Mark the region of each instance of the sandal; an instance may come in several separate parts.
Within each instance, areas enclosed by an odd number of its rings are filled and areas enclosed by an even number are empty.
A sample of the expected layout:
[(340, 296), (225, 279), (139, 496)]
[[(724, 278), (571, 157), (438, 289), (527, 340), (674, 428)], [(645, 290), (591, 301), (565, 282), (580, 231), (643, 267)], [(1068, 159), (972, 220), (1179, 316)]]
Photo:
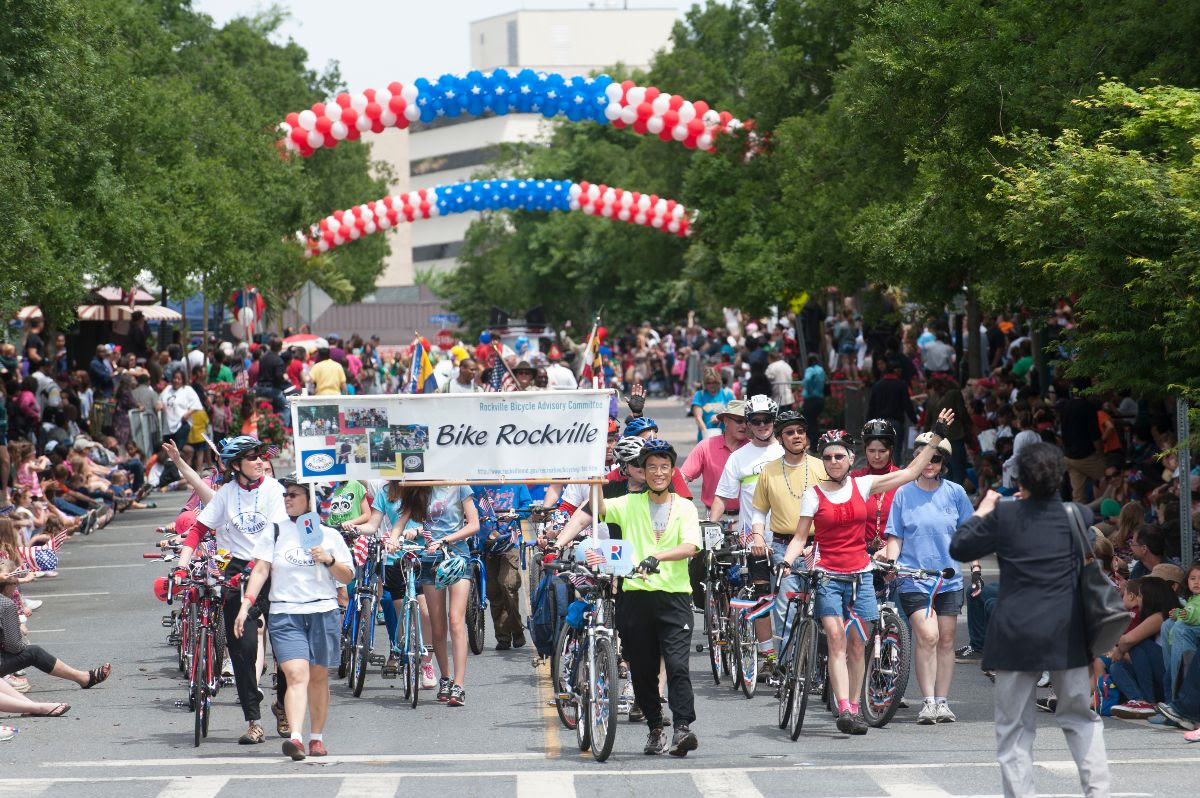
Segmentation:
[(88, 672), (88, 683), (82, 686), (82, 689), (89, 689), (94, 686), (103, 682), (108, 679), (111, 673), (112, 667), (110, 663), (106, 663), (100, 667), (93, 669)]
[(60, 703), (55, 705), (49, 712), (41, 713), (24, 713), (21, 717), (60, 717), (66, 714), (71, 708), (71, 704)]

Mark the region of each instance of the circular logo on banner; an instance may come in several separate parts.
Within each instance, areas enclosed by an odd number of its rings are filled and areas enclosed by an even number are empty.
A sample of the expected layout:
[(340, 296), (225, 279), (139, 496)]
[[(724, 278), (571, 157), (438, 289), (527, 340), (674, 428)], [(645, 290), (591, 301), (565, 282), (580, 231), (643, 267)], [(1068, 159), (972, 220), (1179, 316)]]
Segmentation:
[(404, 457), (402, 461), (403, 469), (404, 473), (416, 473), (423, 472), (423, 457), (418, 454), (411, 454)]
[(321, 453), (314, 453), (307, 456), (304, 460), (304, 467), (308, 472), (319, 473), (329, 470), (334, 464), (334, 459), (327, 454)]
[(284, 559), (292, 565), (300, 567), (310, 566), (314, 566), (315, 562), (308, 552), (302, 548), (299, 547), (288, 550), (284, 555)]
[(267, 525), (267, 519), (264, 513), (256, 511), (247, 511), (235, 516), (232, 521), (233, 525), (237, 528), (244, 534), (252, 537), (258, 535), (266, 529)]

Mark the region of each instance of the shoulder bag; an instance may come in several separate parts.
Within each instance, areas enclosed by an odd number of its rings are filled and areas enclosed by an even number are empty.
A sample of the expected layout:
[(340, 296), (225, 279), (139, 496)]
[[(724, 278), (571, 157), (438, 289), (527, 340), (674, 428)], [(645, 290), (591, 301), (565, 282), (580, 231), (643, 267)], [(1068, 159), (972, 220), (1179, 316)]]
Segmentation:
[(1081, 546), (1079, 583), (1089, 652), (1094, 656), (1103, 654), (1112, 648), (1127, 628), (1132, 616), (1125, 608), (1118, 593), (1094, 559), (1089, 562), (1083, 560), (1091, 553), (1091, 546), (1088, 542), (1082, 517), (1074, 503), (1064, 503), (1073, 535)]

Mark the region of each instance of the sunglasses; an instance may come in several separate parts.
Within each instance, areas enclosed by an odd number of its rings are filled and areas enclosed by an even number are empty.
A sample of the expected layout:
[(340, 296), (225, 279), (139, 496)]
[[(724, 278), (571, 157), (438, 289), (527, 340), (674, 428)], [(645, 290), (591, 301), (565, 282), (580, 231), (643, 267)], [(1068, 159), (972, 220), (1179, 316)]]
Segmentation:
[(944, 456), (940, 454), (937, 454), (930, 458), (930, 463), (935, 464), (942, 464), (944, 461)]
[(838, 454), (823, 454), (821, 460), (829, 462), (839, 462), (847, 459), (847, 455), (843, 453)]
[(773, 424), (773, 419), (760, 417), (749, 419), (748, 422), (751, 426), (769, 426)]
[(307, 499), (308, 494), (304, 492), (298, 492), (290, 491), (285, 493), (285, 497), (291, 499)]
[(254, 462), (258, 461), (262, 459), (262, 455), (259, 453), (244, 455), (241, 459), (246, 462)]

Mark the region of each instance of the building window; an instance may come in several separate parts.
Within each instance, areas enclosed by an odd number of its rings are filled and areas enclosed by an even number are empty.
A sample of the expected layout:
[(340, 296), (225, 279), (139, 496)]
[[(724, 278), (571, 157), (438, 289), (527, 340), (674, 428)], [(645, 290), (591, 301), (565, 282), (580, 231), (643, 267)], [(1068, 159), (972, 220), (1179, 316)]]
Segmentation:
[(410, 175), (415, 176), (485, 164), (494, 158), (499, 154), (499, 146), (489, 145), (484, 147), (437, 156), (414, 160), (410, 162)]
[(456, 258), (463, 248), (463, 241), (456, 241), (443, 243), (413, 247), (412, 256), (414, 263), (451, 258)]
[(515, 66), (519, 63), (518, 40), (518, 29), (516, 20), (507, 21), (507, 57), (508, 66)]

